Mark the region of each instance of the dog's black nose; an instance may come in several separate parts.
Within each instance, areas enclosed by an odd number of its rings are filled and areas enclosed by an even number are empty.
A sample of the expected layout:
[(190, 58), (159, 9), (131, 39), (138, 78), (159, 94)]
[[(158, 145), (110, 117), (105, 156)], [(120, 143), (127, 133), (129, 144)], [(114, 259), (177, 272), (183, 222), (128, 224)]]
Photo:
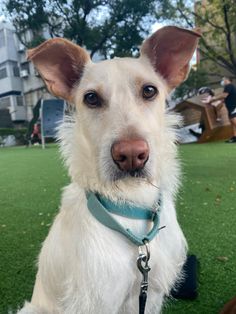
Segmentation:
[(111, 150), (111, 154), (114, 161), (118, 166), (120, 170), (129, 172), (139, 170), (143, 168), (149, 157), (149, 149), (148, 145), (146, 141), (142, 139), (136, 139), (128, 140), (124, 139), (113, 144)]

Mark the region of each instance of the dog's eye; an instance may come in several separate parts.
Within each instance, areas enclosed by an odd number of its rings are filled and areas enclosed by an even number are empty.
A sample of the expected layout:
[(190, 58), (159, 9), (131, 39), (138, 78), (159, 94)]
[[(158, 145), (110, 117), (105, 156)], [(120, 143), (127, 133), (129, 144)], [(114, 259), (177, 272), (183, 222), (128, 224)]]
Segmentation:
[(90, 91), (92, 92), (87, 92), (84, 96), (84, 103), (88, 106), (92, 108), (99, 107), (101, 106), (101, 100), (97, 93)]
[(158, 93), (158, 92), (157, 88), (151, 85), (145, 85), (144, 87), (143, 85), (142, 95), (145, 100), (151, 100), (155, 98), (155, 97)]

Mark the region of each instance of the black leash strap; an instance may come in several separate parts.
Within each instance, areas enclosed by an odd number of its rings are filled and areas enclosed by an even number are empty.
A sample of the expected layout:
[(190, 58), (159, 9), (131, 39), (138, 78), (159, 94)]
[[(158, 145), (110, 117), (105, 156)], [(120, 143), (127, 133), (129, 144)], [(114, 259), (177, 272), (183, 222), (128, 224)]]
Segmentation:
[(145, 292), (141, 292), (139, 296), (139, 314), (143, 314), (145, 313), (145, 309), (147, 297), (147, 293)]
[(149, 272), (151, 268), (149, 267), (148, 262), (150, 258), (150, 253), (148, 241), (145, 241), (144, 243), (146, 251), (147, 252), (143, 253), (141, 247), (139, 247), (139, 255), (137, 259), (137, 266), (143, 277), (141, 282), (139, 300), (139, 314), (143, 314), (145, 313), (145, 309), (147, 297), (148, 283), (148, 272)]

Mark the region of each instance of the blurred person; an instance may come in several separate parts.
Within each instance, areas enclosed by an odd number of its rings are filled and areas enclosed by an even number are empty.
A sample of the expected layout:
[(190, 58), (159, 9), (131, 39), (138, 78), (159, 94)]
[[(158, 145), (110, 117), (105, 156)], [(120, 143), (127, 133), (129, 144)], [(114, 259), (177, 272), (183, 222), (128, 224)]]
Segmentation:
[(203, 87), (199, 89), (198, 93), (200, 97), (202, 103), (211, 105), (214, 107), (214, 111), (216, 116), (216, 121), (219, 122), (221, 121), (220, 111), (223, 105), (223, 101), (221, 100), (215, 100), (214, 102), (213, 98), (215, 94), (211, 88), (207, 87)]
[[(223, 104), (222, 100), (217, 100), (212, 102), (212, 99), (215, 94), (214, 93), (212, 89), (208, 87), (201, 87), (198, 91), (198, 96), (199, 96), (202, 103), (213, 106), (214, 107), (214, 111), (216, 116), (216, 120), (217, 122), (221, 121), (220, 115), (220, 111), (223, 105)], [(196, 132), (195, 130), (191, 129), (189, 129), (189, 132), (193, 135), (199, 139), (204, 131), (205, 129), (205, 125), (204, 121), (203, 114), (201, 114), (199, 125), (200, 132)]]
[(228, 116), (233, 130), (233, 137), (226, 141), (229, 143), (236, 143), (236, 88), (232, 83), (232, 79), (229, 77), (224, 76), (226, 77), (222, 77), (221, 84), (224, 88), (223, 92), (220, 94), (213, 97), (212, 98), (211, 102), (218, 100), (224, 100), (228, 112)]
[(40, 126), (37, 122), (35, 125), (34, 123), (33, 133), (32, 131), (31, 138), (31, 143), (35, 145), (35, 144), (39, 145), (37, 144), (41, 144), (41, 139)]

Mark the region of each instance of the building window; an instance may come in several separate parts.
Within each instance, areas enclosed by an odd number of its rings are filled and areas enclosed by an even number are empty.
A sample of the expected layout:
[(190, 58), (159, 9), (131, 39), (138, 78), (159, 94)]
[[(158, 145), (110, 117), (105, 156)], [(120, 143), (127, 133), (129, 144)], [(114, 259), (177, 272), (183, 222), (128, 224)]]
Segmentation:
[(22, 63), (21, 66), (21, 71), (24, 70), (25, 70), (29, 73), (30, 73), (29, 64), (29, 62), (24, 62), (26, 63)]
[(7, 72), (6, 68), (2, 68), (1, 70), (0, 68), (0, 79), (6, 78), (7, 76)]
[(10, 97), (3, 97), (5, 98), (0, 98), (0, 109), (5, 109), (9, 108), (11, 104), (10, 99)]
[(17, 106), (23, 106), (24, 105), (23, 101), (23, 97), (21, 96), (16, 96)]
[(13, 74), (15, 77), (19, 77), (20, 75), (19, 68), (17, 65), (13, 67)]
[(5, 46), (5, 37), (4, 30), (1, 30), (0, 33), (0, 48)]

